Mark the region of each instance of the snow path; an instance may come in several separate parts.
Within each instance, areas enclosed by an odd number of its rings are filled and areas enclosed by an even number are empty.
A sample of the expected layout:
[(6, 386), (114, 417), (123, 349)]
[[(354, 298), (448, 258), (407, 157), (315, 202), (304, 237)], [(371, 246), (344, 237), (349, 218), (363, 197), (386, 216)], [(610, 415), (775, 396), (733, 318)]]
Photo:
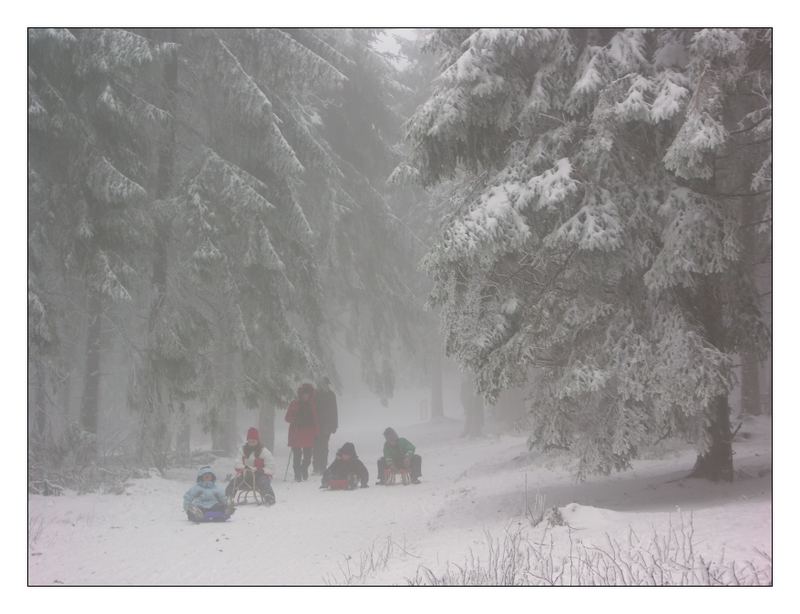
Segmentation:
[[(29, 550), (29, 584), (202, 585), (282, 585), (344, 582), (348, 563), (351, 577), (360, 575), (362, 554), (380, 555), (389, 538), (394, 544), (391, 556), (357, 581), (380, 584), (405, 583), (421, 564), (438, 571), (449, 561), (462, 562), (472, 548), (479, 553), (485, 544), (485, 530), (498, 537), (509, 525), (524, 525), (524, 487), (526, 472), (530, 499), (537, 490), (547, 497), (547, 506), (557, 505), (582, 540), (600, 539), (605, 533), (622, 534), (630, 526), (643, 533), (676, 521), (678, 509), (692, 512), (698, 548), (716, 558), (724, 549), (725, 559), (755, 559), (755, 548), (771, 554), (771, 483), (770, 422), (759, 418), (742, 429), (751, 437), (736, 444), (736, 467), (740, 478), (732, 484), (710, 484), (704, 481), (683, 479), (694, 458), (687, 448), (661, 450), (663, 458), (637, 461), (632, 471), (575, 483), (563, 457), (528, 454), (523, 436), (506, 435), (470, 440), (458, 439), (459, 422), (404, 427), (399, 434), (409, 437), (423, 457), (423, 484), (407, 486), (375, 487), (375, 463), (381, 446), (380, 430), (344, 430), (333, 437), (332, 451), (350, 439), (370, 471), (371, 487), (349, 492), (319, 491), (317, 477), (303, 483), (283, 482), (287, 450), (278, 445), (276, 462), (280, 470), (274, 485), (278, 503), (270, 509), (244, 504), (227, 523), (196, 525), (185, 520), (180, 499), (193, 480), (194, 469), (173, 470), (165, 477), (134, 480), (126, 495), (97, 495), (29, 498), (29, 523), (34, 541)], [(214, 465), (220, 476), (229, 473), (234, 461), (220, 458)]]

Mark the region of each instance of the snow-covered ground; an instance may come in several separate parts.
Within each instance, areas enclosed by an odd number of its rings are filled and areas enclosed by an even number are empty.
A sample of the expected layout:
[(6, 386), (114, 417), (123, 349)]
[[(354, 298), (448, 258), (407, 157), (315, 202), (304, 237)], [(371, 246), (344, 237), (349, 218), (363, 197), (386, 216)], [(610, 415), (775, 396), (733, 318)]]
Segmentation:
[[(134, 480), (125, 495), (68, 495), (60, 497), (29, 496), (29, 583), (33, 585), (295, 585), (337, 583), (404, 584), (425, 567), (437, 575), (446, 572), (449, 563), (463, 565), (471, 555), (486, 558), (488, 536), (499, 540), (518, 531), (532, 539), (552, 539), (555, 552), (566, 553), (578, 543), (603, 546), (609, 539), (627, 543), (632, 531), (645, 542), (652, 534), (667, 535), (671, 527), (693, 528), (695, 553), (706, 560), (751, 561), (763, 568), (772, 552), (771, 421), (765, 417), (745, 420), (735, 443), (736, 482), (718, 485), (684, 477), (693, 464), (694, 452), (684, 445), (666, 444), (635, 463), (632, 471), (576, 482), (567, 457), (527, 452), (523, 435), (492, 435), (473, 440), (459, 439), (460, 423), (449, 419), (437, 424), (410, 424), (397, 430), (415, 444), (424, 461), (422, 485), (375, 487), (375, 463), (383, 440), (374, 424), (360, 429), (341, 428), (331, 441), (332, 452), (346, 441), (353, 441), (371, 473), (371, 488), (347, 492), (319, 491), (317, 478), (304, 483), (283, 482), (288, 449), (278, 444), (276, 460), (280, 470), (274, 484), (278, 503), (270, 508), (242, 505), (227, 523), (196, 525), (186, 520), (181, 508), (181, 496), (194, 480), (194, 469), (171, 470), (166, 476)], [(529, 506), (540, 493), (547, 507), (558, 506), (568, 526), (531, 527), (525, 513), (526, 482)], [(234, 459), (219, 459), (213, 466), (222, 477), (231, 471)]]

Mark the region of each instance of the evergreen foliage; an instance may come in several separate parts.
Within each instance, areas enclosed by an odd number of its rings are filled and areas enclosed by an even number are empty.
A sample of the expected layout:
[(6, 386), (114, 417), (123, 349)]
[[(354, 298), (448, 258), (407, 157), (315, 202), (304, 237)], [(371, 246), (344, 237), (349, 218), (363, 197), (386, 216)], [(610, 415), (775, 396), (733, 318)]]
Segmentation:
[(441, 308), (447, 352), (476, 374), (479, 388), (490, 402), (504, 389), (528, 383), (532, 445), (569, 447), (580, 458), (579, 475), (626, 468), (642, 446), (668, 433), (683, 433), (696, 442), (701, 459), (712, 448), (719, 407), (732, 387), (735, 352), (766, 347), (767, 332), (759, 317), (755, 287), (742, 250), (740, 212), (730, 199), (739, 198), (762, 219), (769, 195), (754, 192), (770, 182), (768, 149), (746, 132), (771, 136), (771, 43), (769, 30), (568, 30), (508, 29), (437, 31), (427, 43), (444, 58), (435, 90), (407, 124), (412, 150), (409, 162), (424, 183), (436, 183), (466, 169), (470, 175), (453, 190), (454, 207), (424, 264), (434, 282), (431, 303)]

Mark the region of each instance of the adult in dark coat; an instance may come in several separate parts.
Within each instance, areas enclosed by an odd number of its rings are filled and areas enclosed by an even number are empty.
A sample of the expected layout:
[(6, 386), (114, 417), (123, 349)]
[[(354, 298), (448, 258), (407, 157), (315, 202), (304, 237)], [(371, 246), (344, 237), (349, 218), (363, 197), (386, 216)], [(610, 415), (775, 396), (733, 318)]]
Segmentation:
[(336, 395), (330, 386), (330, 379), (325, 376), (316, 392), (316, 406), (319, 419), (320, 430), (315, 440), (313, 455), (313, 473), (318, 474), (324, 473), (328, 464), (329, 444), (330, 436), (338, 430), (338, 411)]
[(308, 480), (308, 469), (311, 462), (312, 450), (316, 436), (319, 432), (319, 423), (315, 399), (315, 391), (313, 385), (309, 383), (305, 383), (298, 388), (297, 397), (290, 404), (285, 417), (286, 421), (290, 423), (288, 435), (288, 444), (292, 449), (295, 481)]
[(360, 483), (362, 488), (368, 487), (369, 476), (367, 468), (357, 455), (353, 442), (347, 442), (336, 452), (336, 458), (323, 474), (321, 488), (327, 488), (332, 480), (345, 480), (349, 483), (349, 487), (354, 488)]

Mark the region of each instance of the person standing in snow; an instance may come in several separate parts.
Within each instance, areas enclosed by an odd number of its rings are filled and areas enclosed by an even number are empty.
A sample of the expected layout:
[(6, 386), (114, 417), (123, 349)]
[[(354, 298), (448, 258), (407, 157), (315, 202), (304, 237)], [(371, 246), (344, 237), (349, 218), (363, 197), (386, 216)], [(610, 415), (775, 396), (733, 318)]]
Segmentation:
[(250, 427), (247, 432), (246, 441), (242, 449), (242, 467), (237, 469), (237, 474), (229, 483), (226, 489), (227, 496), (233, 498), (239, 489), (246, 484), (254, 488), (263, 498), (267, 505), (275, 504), (275, 496), (271, 483), (275, 470), (274, 458), (268, 448), (261, 443), (258, 430), (254, 427)]
[(359, 483), (362, 488), (368, 488), (369, 475), (367, 468), (359, 458), (356, 453), (355, 447), (353, 443), (347, 442), (336, 452), (336, 458), (323, 474), (322, 479), (321, 488), (326, 488), (330, 485), (331, 481), (348, 481), (348, 488), (355, 488)]
[(316, 394), (316, 407), (318, 414), (320, 431), (316, 437), (314, 445), (312, 467), (314, 474), (321, 474), (325, 471), (328, 464), (329, 444), (330, 436), (338, 430), (338, 411), (336, 394), (330, 387), (331, 381), (326, 375), (322, 380)]
[(312, 450), (315, 439), (320, 430), (315, 398), (315, 391), (313, 385), (309, 383), (304, 383), (298, 388), (297, 397), (290, 404), (286, 413), (285, 420), (290, 423), (288, 435), (288, 444), (292, 450), (295, 481), (308, 480), (308, 469), (311, 462)]
[(183, 507), (188, 519), (197, 522), (205, 521), (205, 513), (210, 511), (223, 513), (222, 519), (227, 519), (235, 510), (228, 500), (222, 488), (216, 484), (216, 477), (210, 466), (202, 466), (198, 471), (196, 484), (185, 493), (183, 499)]
[(421, 456), (415, 454), (415, 446), (407, 439), (399, 437), (393, 428), (387, 427), (383, 434), (385, 438), (383, 457), (378, 460), (378, 484), (385, 484), (387, 472), (393, 472), (403, 469), (409, 471), (412, 483), (418, 484), (421, 473)]

